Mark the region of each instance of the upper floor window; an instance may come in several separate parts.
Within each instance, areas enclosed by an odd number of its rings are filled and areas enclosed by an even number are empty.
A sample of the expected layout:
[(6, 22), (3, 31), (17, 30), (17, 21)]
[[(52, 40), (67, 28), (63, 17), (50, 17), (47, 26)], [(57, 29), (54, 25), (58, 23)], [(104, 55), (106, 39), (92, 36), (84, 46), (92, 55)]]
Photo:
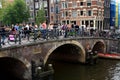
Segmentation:
[(83, 16), (83, 11), (80, 11), (80, 15)]
[(65, 15), (66, 13), (66, 18), (68, 15), (68, 11), (66, 11)]
[(77, 12), (78, 11), (74, 10), (72, 12), (72, 17), (77, 17)]
[(88, 16), (92, 16), (92, 11), (90, 10), (88, 10)]
[(87, 6), (91, 6), (91, 0), (87, 0)]
[(55, 3), (58, 4), (60, 0), (56, 0)]
[(51, 8), (51, 12), (54, 12), (54, 8), (52, 6)]
[(67, 2), (62, 2), (62, 8), (67, 8), (68, 7)]
[(38, 9), (39, 7), (39, 3), (37, 2), (35, 2), (35, 9)]
[(56, 6), (56, 11), (57, 15), (59, 12), (59, 8), (60, 7)]
[(65, 17), (65, 12), (62, 12), (62, 17)]
[(76, 7), (77, 5), (76, 1), (75, 0), (72, 4), (72, 7)]
[(80, 2), (80, 6), (83, 6), (83, 2)]

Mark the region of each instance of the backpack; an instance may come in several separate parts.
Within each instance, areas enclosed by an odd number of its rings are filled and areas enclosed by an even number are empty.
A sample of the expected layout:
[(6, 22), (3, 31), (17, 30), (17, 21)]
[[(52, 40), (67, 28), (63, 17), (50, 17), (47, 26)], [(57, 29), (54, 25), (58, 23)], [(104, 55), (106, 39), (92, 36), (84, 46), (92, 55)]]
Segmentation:
[(66, 28), (66, 26), (62, 26), (62, 30), (65, 30)]

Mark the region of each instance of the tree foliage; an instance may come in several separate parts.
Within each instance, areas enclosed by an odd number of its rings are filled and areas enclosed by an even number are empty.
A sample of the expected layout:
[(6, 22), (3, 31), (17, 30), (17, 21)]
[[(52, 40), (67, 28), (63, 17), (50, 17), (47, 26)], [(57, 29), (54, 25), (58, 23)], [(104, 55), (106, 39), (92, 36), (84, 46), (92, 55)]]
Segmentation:
[(26, 8), (26, 4), (24, 0), (14, 0), (14, 3), (12, 4), (8, 4), (6, 8), (4, 9), (3, 16), (3, 20), (2, 20), (4, 24), (13, 24), (20, 23), (28, 21), (28, 19), (30, 15), (29, 16), (29, 11), (27, 7)]
[(5, 7), (5, 5), (8, 3), (5, 3), (5, 0), (0, 0), (1, 5), (0, 12), (0, 21), (2, 21), (3, 11)]
[(38, 24), (39, 26), (39, 24), (44, 22), (45, 20), (46, 22), (45, 10), (43, 6), (41, 9), (40, 8), (36, 17), (36, 24)]

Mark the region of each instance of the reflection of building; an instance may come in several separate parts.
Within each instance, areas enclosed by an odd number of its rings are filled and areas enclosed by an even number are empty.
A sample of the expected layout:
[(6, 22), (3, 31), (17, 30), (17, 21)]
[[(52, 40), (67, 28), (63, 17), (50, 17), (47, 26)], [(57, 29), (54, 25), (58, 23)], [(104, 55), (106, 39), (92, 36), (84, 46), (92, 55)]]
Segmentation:
[[(103, 28), (103, 19), (104, 5), (103, 7), (104, 0), (51, 0), (50, 5), (51, 3), (50, 10), (50, 23), (57, 22), (57, 20), (61, 21), (59, 22), (63, 24), (64, 23), (68, 24), (73, 23), (75, 23), (79, 25), (86, 25), (86, 27), (93, 27), (99, 29)], [(58, 13), (58, 14), (56, 13), (57, 11)]]

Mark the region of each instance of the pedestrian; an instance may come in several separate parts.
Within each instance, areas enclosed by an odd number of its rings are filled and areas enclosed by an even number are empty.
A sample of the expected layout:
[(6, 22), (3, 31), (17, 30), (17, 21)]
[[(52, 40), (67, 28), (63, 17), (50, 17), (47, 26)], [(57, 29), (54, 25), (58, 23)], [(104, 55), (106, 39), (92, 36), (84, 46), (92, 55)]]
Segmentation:
[(6, 32), (5, 27), (3, 25), (1, 29), (0, 30), (1, 38), (1, 42), (4, 46), (5, 44)]

